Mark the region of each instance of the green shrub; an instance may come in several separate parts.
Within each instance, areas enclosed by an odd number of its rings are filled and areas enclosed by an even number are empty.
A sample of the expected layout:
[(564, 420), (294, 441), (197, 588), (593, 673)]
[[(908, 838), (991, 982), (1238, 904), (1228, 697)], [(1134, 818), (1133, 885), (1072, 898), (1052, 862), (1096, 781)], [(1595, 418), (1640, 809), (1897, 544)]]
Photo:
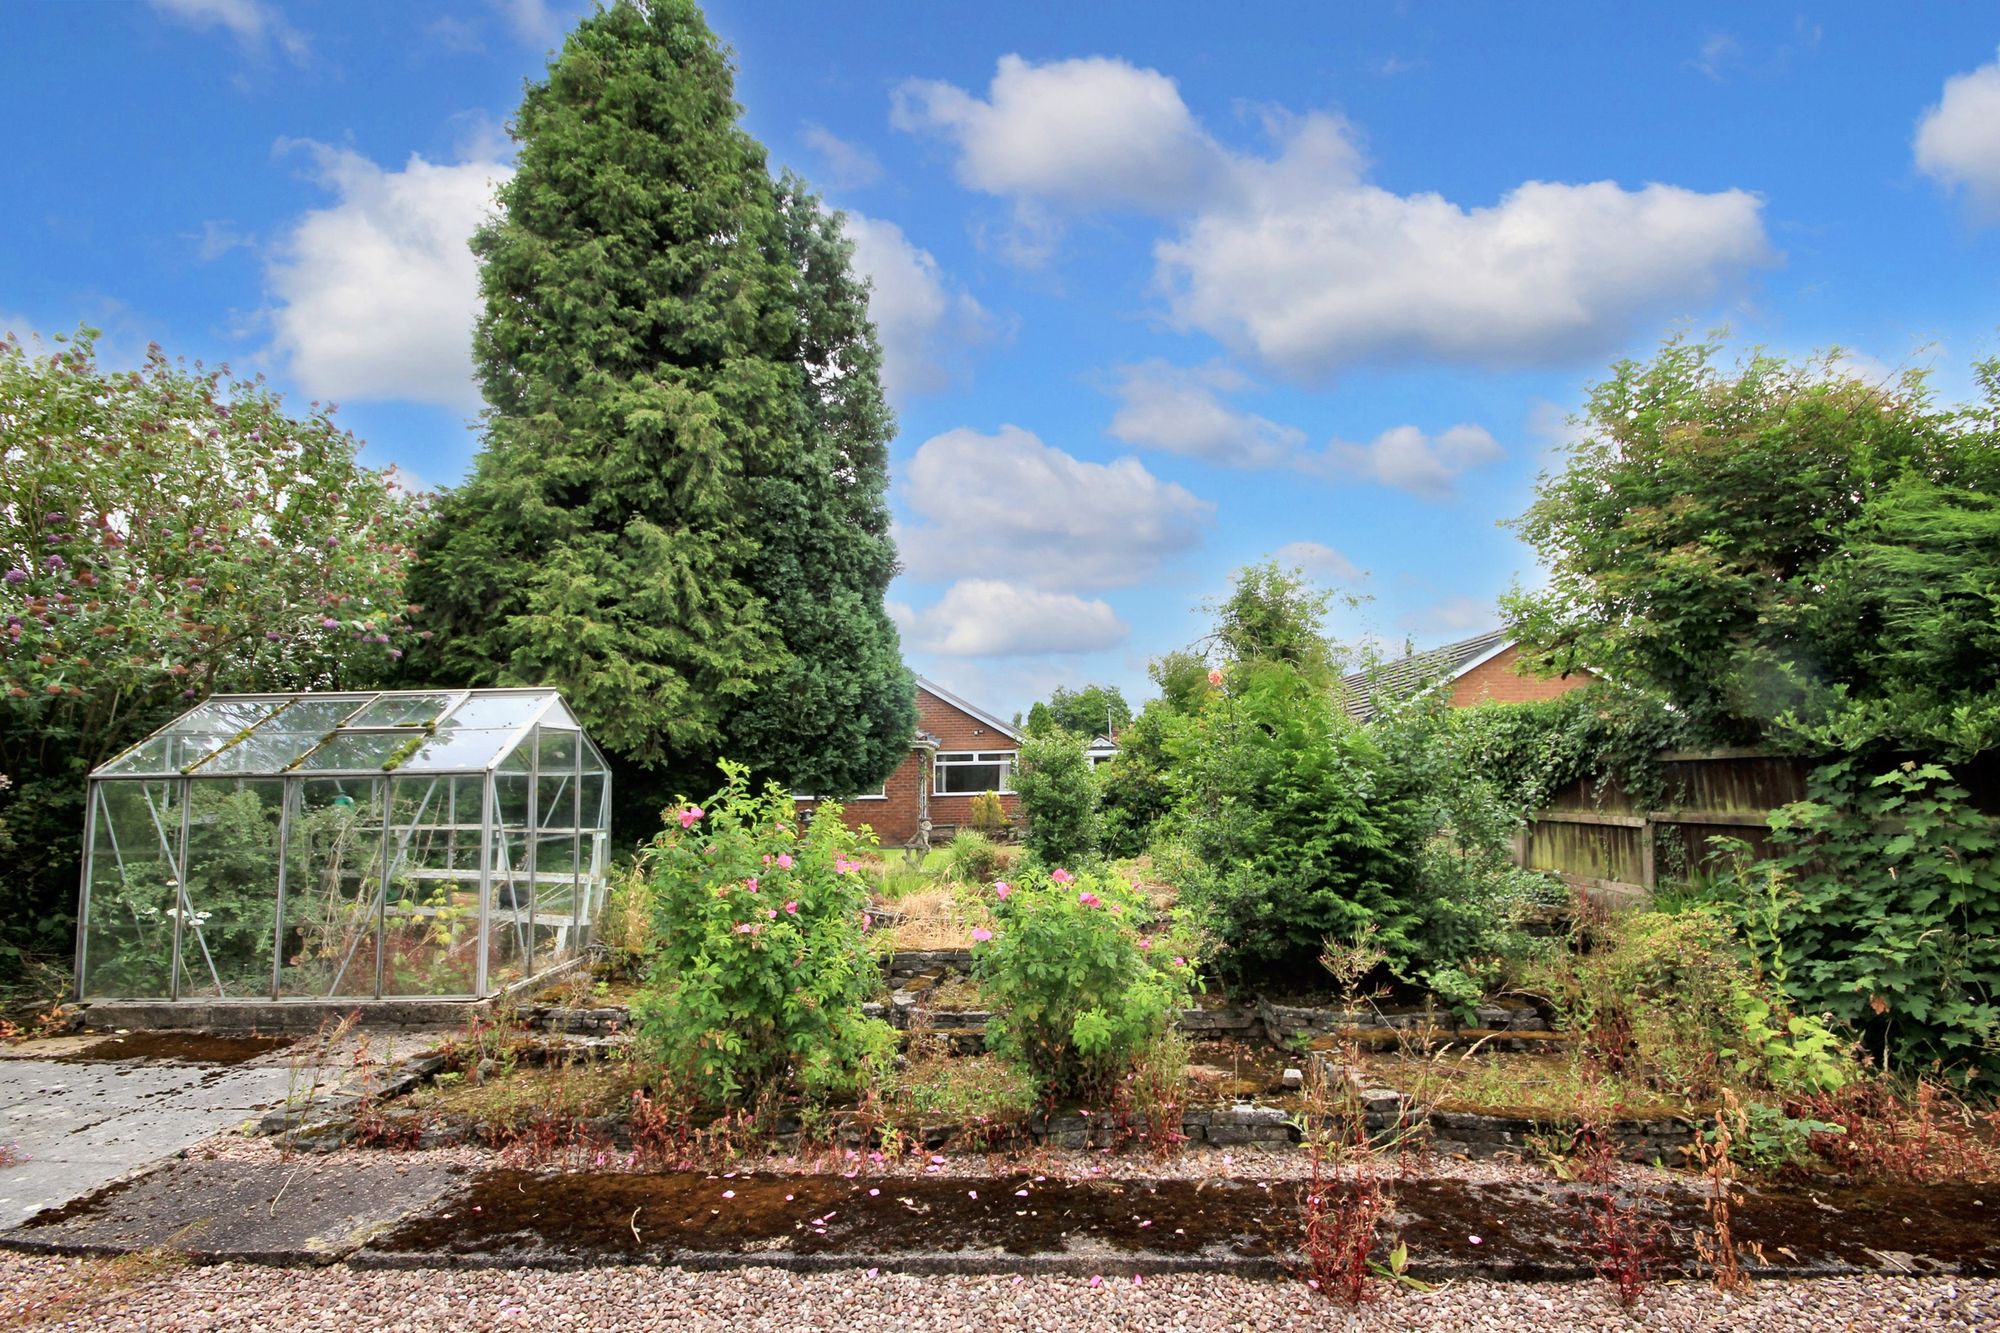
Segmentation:
[(927, 870), (935, 857), (937, 873), (961, 884), (986, 884), (992, 882), (1001, 872), (1003, 857), (999, 848), (986, 836), (972, 830), (961, 830), (948, 845), (925, 858)]
[(1192, 856), (1167, 859), (1184, 903), (1221, 942), (1224, 966), (1239, 974), (1265, 967), (1310, 971), (1328, 935), (1351, 937), (1373, 926), (1394, 966), (1406, 970), (1422, 956), (1425, 909), (1416, 886), (1415, 853), (1421, 841), (1418, 809), (1405, 790), (1386, 779), (1381, 752), (1338, 708), (1325, 690), (1283, 664), (1251, 663), (1233, 669), (1228, 691), (1215, 690), (1170, 744), (1179, 807), (1170, 828)]
[(1017, 1064), (991, 1056), (961, 1057), (934, 1055), (913, 1059), (897, 1076), (890, 1100), (890, 1116), (900, 1127), (912, 1131), (944, 1124), (990, 1130), (1023, 1122), (1035, 1108), (1038, 1093), (1031, 1077)]
[(1841, 1041), (1816, 1018), (1795, 1012), (1769, 972), (1756, 965), (1728, 913), (1716, 906), (1701, 906), (1677, 912), (1635, 911), (1595, 918), (1585, 927), (1584, 950), (1554, 954), (1542, 964), (1533, 982), (1555, 1005), (1560, 1015), (1611, 1073), (1693, 1101), (1712, 1101), (1724, 1086), (1802, 1096), (1841, 1087), (1856, 1069)]
[(1050, 865), (1083, 865), (1096, 858), (1099, 848), (1098, 784), (1086, 754), (1087, 740), (1078, 734), (1057, 730), (1030, 736), (1021, 743), (1014, 779), (1026, 825), (1025, 839), (1028, 849)]
[(1143, 900), (1120, 880), (1058, 869), (1045, 874), (1033, 870), (994, 894), (995, 929), (986, 940), (976, 931), (975, 976), (996, 1011), (988, 1031), (989, 1048), (1023, 1065), (1047, 1094), (1101, 1096), (1132, 1067), (1136, 1057), (1167, 1031), (1189, 1001), (1194, 965), (1184, 945), (1140, 935), (1147, 918)]
[(609, 967), (619, 975), (633, 977), (641, 976), (657, 944), (653, 922), (651, 886), (646, 869), (638, 859), (621, 860), (609, 869), (606, 904), (597, 926), (596, 941), (604, 950)]
[(995, 791), (986, 791), (971, 797), (968, 803), (968, 822), (972, 830), (990, 837), (997, 835), (1009, 827), (1009, 821), (1000, 796)]
[(644, 856), (652, 893), (658, 952), (644, 993), (634, 1007), (636, 1054), (656, 1066), (671, 1086), (705, 1105), (761, 1102), (795, 1089), (811, 1100), (847, 1093), (878, 1078), (894, 1051), (895, 1037), (888, 1023), (862, 1015), (861, 1006), (881, 980), (864, 938), (866, 883), (853, 856), (860, 843), (829, 803), (802, 833), (789, 795), (773, 782), (761, 796), (750, 792), (744, 766), (724, 762), (726, 785), (701, 808), (682, 802)]
[(1943, 766), (1910, 762), (1871, 778), (1847, 760), (1816, 768), (1808, 782), (1808, 798), (1773, 812), (1770, 823), (1781, 851), (1759, 873), (1782, 875), (1783, 902), (1764, 909), (1765, 933), (1792, 961), (1783, 981), (1803, 1008), (1830, 1013), (1851, 1025), (1900, 1069), (1939, 1062), (1959, 1076), (2000, 1083), (2000, 828), (1969, 805), (1967, 792)]

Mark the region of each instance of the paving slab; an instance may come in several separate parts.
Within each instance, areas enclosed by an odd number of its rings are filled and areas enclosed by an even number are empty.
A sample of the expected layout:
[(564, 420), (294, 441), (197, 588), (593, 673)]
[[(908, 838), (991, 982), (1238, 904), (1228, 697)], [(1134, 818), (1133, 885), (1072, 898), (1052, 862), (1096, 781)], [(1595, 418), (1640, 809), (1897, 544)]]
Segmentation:
[(286, 1161), (176, 1160), (113, 1184), (0, 1235), (7, 1247), (46, 1253), (105, 1254), (152, 1249), (166, 1249), (198, 1259), (293, 1265), (333, 1263), (387, 1228), (426, 1208), (457, 1186), (467, 1169), (438, 1163), (407, 1163), (386, 1155), (370, 1161), (333, 1164), (313, 1155)]
[(52, 1058), (0, 1057), (0, 1145), (22, 1160), (15, 1166), (0, 1166), (0, 1228), (15, 1226), (43, 1209), (60, 1206), (102, 1185), (250, 1119), (283, 1102), (299, 1078), (278, 1048), (265, 1048), (232, 1063), (216, 1063), (233, 1055), (210, 1051), (211, 1059), (159, 1058), (157, 1052), (121, 1059), (122, 1047), (98, 1042), (91, 1046), (64, 1044)]

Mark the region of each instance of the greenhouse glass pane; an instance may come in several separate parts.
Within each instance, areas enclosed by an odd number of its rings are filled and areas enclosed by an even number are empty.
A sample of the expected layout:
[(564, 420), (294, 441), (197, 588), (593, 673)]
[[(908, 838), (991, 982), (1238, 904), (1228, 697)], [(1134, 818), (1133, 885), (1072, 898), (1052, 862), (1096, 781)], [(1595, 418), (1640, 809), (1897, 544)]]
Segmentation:
[(297, 780), (297, 801), (289, 839), (280, 980), (280, 994), (303, 996), (370, 996), (374, 995), (387, 781), (380, 778), (324, 778)]
[(183, 921), (177, 996), (181, 998), (238, 998), (270, 995), (281, 851), (279, 832), (284, 783), (278, 779), (249, 780), (224, 778), (190, 782)]
[(342, 695), (338, 696), (315, 695), (299, 699), (264, 725), (268, 729), (278, 729), (288, 732), (311, 733), (322, 736), (340, 726), (344, 719), (356, 710), (369, 696)]
[(174, 721), (166, 730), (170, 733), (184, 732), (191, 733), (211, 732), (233, 735), (273, 715), (290, 701), (287, 695), (243, 699), (211, 700), (192, 709)]
[(541, 719), (544, 727), (555, 727), (573, 730), (579, 729), (579, 723), (567, 705), (558, 697)]
[(555, 773), (570, 774), (577, 768), (580, 734), (574, 730), (551, 727), (545, 722), (538, 730), (537, 748), (539, 769), (545, 774)]
[(415, 694), (384, 694), (345, 724), (352, 727), (424, 727), (438, 720), (448, 705), (457, 697), (454, 692)]
[(358, 732), (340, 731), (298, 765), (299, 772), (310, 772), (378, 770), (398, 757), (413, 737), (393, 732)]
[(196, 771), (196, 776), (207, 777), (236, 773), (263, 775), (282, 773), (325, 737), (325, 731), (271, 730), (287, 719), (275, 718), (272, 722), (251, 732), (241, 740), (227, 746), (200, 764)]
[(397, 777), (392, 783), (390, 891), (384, 911), (383, 994), (396, 996), (459, 995), (475, 993), (479, 926), (479, 820), (482, 777)]
[(492, 889), (486, 922), (486, 990), (495, 991), (528, 975), (535, 884), (527, 870), (530, 845), (528, 830), (528, 776), (499, 773), (494, 776), (494, 842), (492, 846)]
[(513, 729), (479, 729), (446, 731), (441, 727), (436, 735), (429, 738), (397, 768), (398, 772), (446, 771), (466, 770), (483, 771), (497, 760), (503, 748), (514, 735)]
[(165, 775), (178, 773), (180, 765), (174, 762), (174, 756), (180, 753), (180, 747), (175, 737), (167, 735), (153, 737), (96, 770), (96, 774), (105, 776), (124, 775)]
[(167, 998), (170, 994), (170, 976), (181, 826), (180, 781), (123, 781), (93, 783), (88, 835), (89, 877), (83, 932), (83, 971), (79, 989), (83, 998)]
[(517, 730), (532, 718), (549, 696), (547, 692), (533, 692), (490, 694), (475, 692), (444, 718), (439, 727), (441, 732), (448, 727), (475, 729), (507, 728)]

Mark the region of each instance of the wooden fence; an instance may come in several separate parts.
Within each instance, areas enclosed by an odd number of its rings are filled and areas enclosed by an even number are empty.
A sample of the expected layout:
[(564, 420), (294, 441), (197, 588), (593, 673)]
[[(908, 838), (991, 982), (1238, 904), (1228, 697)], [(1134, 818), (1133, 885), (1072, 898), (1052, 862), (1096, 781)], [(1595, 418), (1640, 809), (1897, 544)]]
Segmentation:
[(1641, 809), (1614, 778), (1599, 784), (1581, 780), (1558, 792), (1547, 808), (1532, 816), (1516, 840), (1516, 862), (1525, 867), (1554, 872), (1574, 886), (1613, 897), (1650, 893), (1663, 878), (1697, 872), (1716, 855), (1708, 840), (1720, 834), (1743, 840), (1757, 856), (1772, 852), (1768, 821), (1769, 811), (1804, 797), (1809, 762), (1750, 749), (1723, 749), (1695, 752), (1666, 752), (1659, 757), (1670, 809)]

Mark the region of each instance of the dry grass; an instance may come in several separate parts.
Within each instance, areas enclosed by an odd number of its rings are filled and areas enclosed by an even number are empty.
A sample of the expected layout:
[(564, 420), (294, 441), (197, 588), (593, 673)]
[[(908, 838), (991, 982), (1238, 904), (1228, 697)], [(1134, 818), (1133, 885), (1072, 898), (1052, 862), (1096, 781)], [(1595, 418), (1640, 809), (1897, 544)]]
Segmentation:
[(499, 1128), (516, 1128), (539, 1116), (561, 1119), (589, 1118), (622, 1114), (630, 1105), (633, 1093), (644, 1081), (631, 1064), (623, 1060), (604, 1060), (553, 1065), (519, 1066), (499, 1076), (479, 1081), (460, 1075), (442, 1075), (436, 1083), (417, 1090), (404, 1103), (411, 1111), (459, 1122)]
[(1128, 882), (1156, 915), (1163, 916), (1170, 912), (1178, 902), (1178, 888), (1156, 874), (1150, 855), (1143, 854), (1138, 857), (1117, 862), (1112, 867), (1114, 873)]
[(991, 926), (991, 914), (977, 895), (960, 886), (934, 885), (908, 894), (895, 901), (894, 910), (901, 913), (901, 918), (882, 932), (894, 951), (920, 951), (971, 948), (971, 931), (978, 926)]

